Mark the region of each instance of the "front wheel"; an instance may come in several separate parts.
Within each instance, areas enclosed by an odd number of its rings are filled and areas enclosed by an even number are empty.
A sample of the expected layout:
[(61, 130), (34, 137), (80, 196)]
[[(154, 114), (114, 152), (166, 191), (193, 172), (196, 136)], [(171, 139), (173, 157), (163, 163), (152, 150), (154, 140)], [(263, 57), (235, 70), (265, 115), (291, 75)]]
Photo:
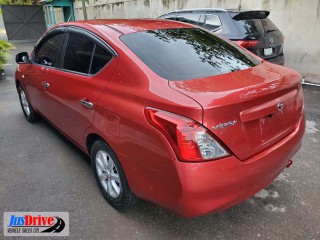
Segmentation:
[(91, 160), (92, 166), (97, 183), (104, 197), (110, 205), (119, 210), (125, 210), (136, 201), (136, 197), (131, 191), (126, 180), (125, 175), (117, 157), (110, 147), (104, 142), (98, 139), (93, 145), (91, 151)]
[(18, 91), (20, 103), (22, 109), (25, 117), (28, 120), (26, 121), (32, 122), (32, 123), (37, 121), (38, 119), (39, 121), (39, 116), (35, 111), (31, 105), (24, 90), (20, 84), (18, 87)]

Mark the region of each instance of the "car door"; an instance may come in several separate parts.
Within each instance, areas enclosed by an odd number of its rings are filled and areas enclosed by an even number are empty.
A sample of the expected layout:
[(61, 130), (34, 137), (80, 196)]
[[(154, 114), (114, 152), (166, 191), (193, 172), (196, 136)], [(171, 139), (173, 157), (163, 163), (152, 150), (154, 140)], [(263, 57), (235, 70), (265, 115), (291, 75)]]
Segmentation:
[(96, 106), (104, 90), (112, 76), (117, 62), (116, 53), (106, 43), (90, 33), (84, 30), (70, 26), (67, 31), (68, 35), (63, 49), (61, 69), (54, 72), (49, 79), (50, 86), (47, 88), (53, 103), (50, 110), (49, 119), (54, 119), (53, 123), (66, 135), (79, 145), (83, 147), (83, 135), (85, 130), (92, 125)]
[(25, 78), (25, 85), (24, 87), (27, 92), (30, 101), (34, 108), (38, 110), (42, 114), (46, 117), (50, 114), (50, 110), (52, 105), (52, 101), (47, 91), (50, 84), (47, 80), (51, 78), (51, 74), (60, 64), (61, 55), (61, 51), (66, 35), (66, 28), (62, 27), (53, 30), (46, 34), (39, 42), (35, 48), (31, 56), (31, 60), (32, 64), (30, 64), (24, 73), (23, 77)]

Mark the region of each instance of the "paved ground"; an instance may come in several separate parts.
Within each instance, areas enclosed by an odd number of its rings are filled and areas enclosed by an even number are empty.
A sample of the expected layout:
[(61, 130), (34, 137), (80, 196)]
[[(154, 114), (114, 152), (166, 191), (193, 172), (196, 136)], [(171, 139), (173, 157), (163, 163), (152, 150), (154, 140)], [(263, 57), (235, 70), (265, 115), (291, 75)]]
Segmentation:
[[(140, 201), (125, 213), (119, 213), (109, 206), (103, 199), (96, 185), (89, 163), (89, 159), (85, 156), (67, 140), (47, 123), (43, 121), (33, 124), (28, 123), (24, 118), (20, 108), (12, 77), (0, 82), (0, 211), (68, 211), (70, 215), (70, 238), (76, 239), (228, 239), (320, 239), (320, 146), (320, 88), (305, 86), (305, 93), (307, 120), (307, 129), (302, 149), (294, 158), (293, 166), (280, 175), (271, 185), (252, 198), (243, 203), (224, 212), (193, 219), (182, 219), (154, 205), (144, 201)], [(14, 65), (8, 65), (7, 70), (8, 75), (13, 76)], [(0, 236), (3, 231), (2, 214), (0, 212)], [(30, 45), (19, 45), (20, 49), (24, 49)]]

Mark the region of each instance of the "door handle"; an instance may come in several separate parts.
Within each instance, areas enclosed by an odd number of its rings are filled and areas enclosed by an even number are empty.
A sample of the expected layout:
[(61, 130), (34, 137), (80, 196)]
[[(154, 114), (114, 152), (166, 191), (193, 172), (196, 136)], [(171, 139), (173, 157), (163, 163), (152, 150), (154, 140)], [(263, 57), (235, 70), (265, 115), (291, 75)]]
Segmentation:
[(85, 99), (80, 100), (80, 104), (90, 109), (92, 109), (94, 105), (92, 104), (94, 103), (89, 102), (88, 99), (84, 98)]
[(42, 82), (42, 86), (45, 88), (47, 88), (51, 85), (47, 82)]

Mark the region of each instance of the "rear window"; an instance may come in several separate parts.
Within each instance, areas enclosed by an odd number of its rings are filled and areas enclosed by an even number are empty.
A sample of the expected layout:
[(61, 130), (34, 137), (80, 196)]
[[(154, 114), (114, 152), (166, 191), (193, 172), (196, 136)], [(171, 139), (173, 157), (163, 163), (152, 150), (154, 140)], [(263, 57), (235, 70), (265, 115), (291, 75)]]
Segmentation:
[(244, 37), (246, 39), (260, 39), (264, 34), (265, 33), (278, 30), (278, 29), (274, 23), (268, 18), (264, 19), (254, 19), (238, 20), (234, 20), (240, 32)]
[(261, 21), (264, 28), (265, 32), (277, 31), (278, 29), (276, 25), (268, 18), (264, 19), (261, 20)]
[(259, 39), (264, 33), (264, 28), (262, 23), (260, 19), (248, 19), (244, 20), (234, 20), (240, 32), (244, 37), (244, 39)]
[(158, 75), (169, 80), (185, 80), (213, 76), (232, 72), (246, 69), (257, 65), (261, 62), (255, 58), (244, 50), (206, 31), (196, 28), (181, 28), (177, 29), (164, 29), (140, 32), (124, 35), (120, 38), (146, 65)]

